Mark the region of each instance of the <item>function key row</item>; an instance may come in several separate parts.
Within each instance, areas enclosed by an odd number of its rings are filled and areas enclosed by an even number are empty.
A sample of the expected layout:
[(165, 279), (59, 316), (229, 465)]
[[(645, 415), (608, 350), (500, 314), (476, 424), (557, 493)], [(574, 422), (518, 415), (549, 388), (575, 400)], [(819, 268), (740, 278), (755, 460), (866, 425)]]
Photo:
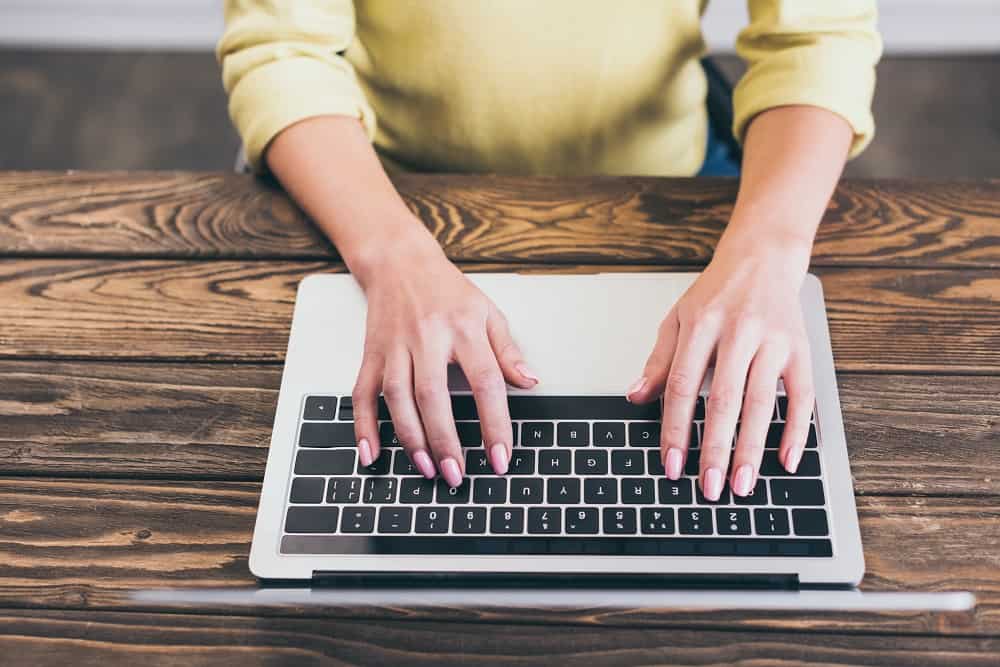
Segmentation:
[(292, 507), (287, 511), (285, 533), (313, 533), (446, 534), (520, 534), (556, 535), (560, 534), (651, 535), (789, 536), (815, 537), (828, 535), (829, 527), (825, 511), (820, 509), (792, 509), (790, 523), (788, 510), (781, 508), (754, 509), (725, 509), (657, 508), (606, 507), (601, 509), (589, 507), (513, 507), (488, 509), (481, 507), (424, 507), (387, 506), (381, 507)]

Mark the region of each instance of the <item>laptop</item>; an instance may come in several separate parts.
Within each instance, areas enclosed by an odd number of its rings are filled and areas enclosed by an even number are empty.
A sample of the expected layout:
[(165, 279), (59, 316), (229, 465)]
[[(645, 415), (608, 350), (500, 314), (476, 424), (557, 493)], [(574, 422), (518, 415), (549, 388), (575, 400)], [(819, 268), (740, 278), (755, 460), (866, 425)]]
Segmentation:
[(509, 387), (509, 406), (516, 437), (509, 472), (500, 478), (491, 470), (476, 432), (476, 411), (461, 371), (449, 369), (449, 383), (466, 461), (466, 480), (457, 489), (419, 475), (396, 440), (388, 412), (380, 401), (381, 456), (371, 467), (360, 466), (355, 447), (350, 396), (363, 351), (366, 307), (364, 295), (350, 275), (307, 276), (299, 286), (249, 562), (251, 571), (259, 580), (309, 583), (363, 582), (529, 584), (538, 580), (572, 587), (630, 581), (642, 586), (695, 584), (728, 588), (743, 585), (780, 588), (853, 586), (863, 578), (864, 563), (821, 284), (809, 274), (800, 295), (810, 343), (817, 397), (809, 441), (796, 475), (789, 475), (776, 460), (786, 401), (780, 384), (758, 485), (751, 496), (742, 499), (726, 488), (718, 502), (706, 501), (697, 487), (699, 447), (711, 377), (706, 378), (692, 424), (692, 445), (684, 476), (677, 482), (665, 478), (658, 447), (660, 404), (631, 405), (623, 392), (643, 366), (662, 318), (696, 278), (694, 273), (648, 273), (564, 275), (470, 274), (469, 278), (503, 310), (526, 360), (543, 381), (528, 391)]

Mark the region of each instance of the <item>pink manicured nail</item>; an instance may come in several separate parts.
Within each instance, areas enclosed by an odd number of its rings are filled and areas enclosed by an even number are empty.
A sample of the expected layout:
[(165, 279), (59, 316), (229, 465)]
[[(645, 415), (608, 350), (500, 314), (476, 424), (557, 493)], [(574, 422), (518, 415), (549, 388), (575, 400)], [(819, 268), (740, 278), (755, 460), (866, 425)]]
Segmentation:
[(462, 484), (462, 474), (458, 464), (453, 458), (449, 457), (441, 461), (440, 466), (442, 476), (448, 485), (455, 488)]
[(505, 475), (508, 469), (508, 457), (506, 447), (502, 444), (496, 444), (489, 449), (489, 458), (494, 471), (499, 475)]
[(358, 443), (359, 457), (360, 463), (364, 466), (370, 466), (373, 462), (373, 458), (370, 445), (367, 439), (363, 438)]
[(786, 470), (793, 475), (797, 470), (800, 460), (802, 454), (801, 450), (796, 448), (790, 451), (786, 457)]
[(429, 479), (433, 479), (436, 475), (436, 471), (433, 463), (428, 454), (425, 451), (421, 450), (414, 453), (412, 459), (415, 466), (420, 472), (424, 476)]
[(528, 368), (524, 362), (518, 362), (515, 366), (515, 368), (521, 375), (530, 380), (536, 383), (536, 384), (540, 382), (539, 378), (531, 371)]
[(752, 481), (753, 473), (751, 465), (745, 464), (738, 468), (733, 484), (733, 489), (736, 494), (740, 496), (746, 496), (752, 491)]
[(711, 467), (705, 471), (703, 482), (703, 493), (706, 499), (714, 502), (718, 500), (721, 495), (723, 483), (721, 471), (717, 468)]
[(639, 391), (645, 386), (647, 382), (647, 378), (644, 376), (638, 379), (626, 392), (626, 398), (630, 398), (632, 394), (633, 394)]
[(680, 450), (676, 448), (669, 448), (665, 460), (666, 475), (673, 480), (678, 480), (682, 474), (683, 460), (683, 456)]

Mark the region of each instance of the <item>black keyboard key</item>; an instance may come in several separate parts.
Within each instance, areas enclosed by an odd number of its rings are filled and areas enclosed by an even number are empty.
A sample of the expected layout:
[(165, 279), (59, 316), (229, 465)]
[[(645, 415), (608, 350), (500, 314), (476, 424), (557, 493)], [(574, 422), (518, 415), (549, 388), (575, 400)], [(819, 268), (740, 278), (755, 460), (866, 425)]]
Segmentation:
[(788, 401), (787, 396), (782, 395), (777, 397), (777, 402), (780, 414), (780, 418), (784, 421), (787, 417), (787, 411)]
[(680, 508), (678, 511), (678, 525), (680, 534), (699, 534), (703, 535), (712, 533), (712, 517), (710, 509), (700, 508)]
[(544, 500), (544, 493), (543, 480), (539, 478), (512, 478), (510, 481), (510, 502), (524, 504), (541, 504)]
[[(386, 449), (381, 449), (379, 456), (370, 466), (363, 466), (358, 460), (357, 470), (358, 474), (365, 475), (384, 475), (389, 473), (391, 465), (392, 454), (392, 450)], [(401, 451), (398, 456), (405, 456)]]
[(383, 507), (379, 510), (378, 519), (378, 533), (409, 533), (411, 528), (413, 511), (411, 507)]
[(717, 501), (710, 501), (703, 495), (701, 487), (699, 483), (695, 480), (694, 484), (696, 492), (696, 500), (699, 505), (725, 505), (730, 504), (731, 493), (728, 484), (724, 485), (719, 498)]
[(770, 479), (771, 502), (776, 505), (820, 506), (825, 504), (825, 497), (821, 481), (817, 479), (793, 479)]
[(580, 502), (580, 493), (581, 481), (577, 478), (552, 478), (547, 481), (547, 496), (546, 501), (550, 504), (574, 504)]
[(286, 513), (285, 533), (333, 533), (337, 532), (339, 509), (335, 507), (290, 507)]
[(661, 476), (665, 475), (665, 468), (662, 460), (661, 459), (661, 452), (658, 450), (647, 450), (647, 468), (650, 475)]
[(720, 535), (751, 535), (750, 514), (748, 509), (740, 508), (720, 508), (716, 510), (716, 520), (717, 530)]
[(341, 421), (353, 421), (353, 405), (351, 396), (340, 397), (339, 406), (339, 412), (338, 419)]
[(524, 532), (524, 509), (519, 507), (498, 508), (491, 509), (490, 516), (490, 530), (492, 533), (507, 534), (520, 534)]
[(341, 522), (341, 532), (346, 533), (369, 533), (373, 532), (375, 525), (375, 517), (376, 511), (374, 507), (344, 507)]
[(408, 478), (401, 480), (400, 485), (399, 502), (404, 503), (420, 503), (424, 504), (433, 502), (435, 481), (420, 477), (418, 478)]
[(625, 422), (595, 422), (593, 425), (593, 441), (595, 446), (624, 446), (626, 442), (625, 434), (626, 432)]
[(609, 470), (608, 451), (599, 449), (588, 449), (574, 452), (574, 470), (577, 475), (607, 475)]
[(668, 479), (662, 478), (657, 481), (659, 489), (659, 503), (670, 505), (688, 505), (692, 504), (692, 480), (687, 478), (682, 478), (675, 481)]
[(674, 520), (674, 510), (671, 508), (642, 508), (640, 514), (641, 530), (643, 534), (665, 535), (674, 533), (675, 529)]
[(816, 430), (814, 424), (810, 424), (806, 445), (806, 449), (814, 449), (818, 446)]
[(765, 440), (765, 447), (769, 449), (777, 449), (779, 448), (784, 431), (784, 422), (777, 422), (769, 425)]
[(391, 422), (381, 422), (379, 426), (379, 434), (380, 444), (384, 447), (396, 447), (402, 445), (397, 435)]
[(328, 503), (355, 503), (359, 501), (362, 488), (361, 479), (357, 477), (331, 477), (327, 486), (327, 497), (326, 499)]
[(822, 509), (792, 509), (792, 518), (795, 534), (801, 536), (828, 536), (829, 530), (826, 511)]
[(498, 504), (505, 503), (507, 499), (507, 479), (494, 476), (477, 478), (473, 484), (473, 502), (477, 504)]
[(303, 413), (303, 418), (307, 420), (333, 421), (336, 417), (337, 397), (331, 397), (311, 396), (306, 398)]
[(470, 394), (457, 394), (451, 396), (451, 400), (453, 417), (456, 421), (466, 420), (475, 421), (479, 420), (474, 397)]
[(539, 456), (538, 473), (545, 475), (566, 475), (571, 473), (571, 451), (552, 451), (540, 452)]
[(697, 399), (695, 404), (694, 417), (695, 420), (704, 420), (706, 412), (705, 411), (705, 398), (700, 395)]
[(789, 534), (789, 522), (787, 509), (779, 508), (759, 508), (754, 510), (754, 522), (756, 534), (766, 536), (780, 536)]
[(398, 479), (391, 477), (372, 477), (364, 480), (364, 485), (362, 495), (365, 503), (392, 503), (396, 502), (396, 498)]
[(518, 395), (508, 397), (511, 418), (521, 420), (658, 420), (660, 416), (660, 409), (658, 400), (644, 405), (631, 404), (622, 396), (532, 396)]
[(479, 449), (474, 449), (465, 451), (466, 475), (472, 476), (485, 475), (496, 475), (485, 450)]
[(356, 443), (353, 422), (344, 423), (324, 422), (302, 422), (299, 438), (299, 445), (303, 447), (353, 447)]
[(554, 441), (554, 427), (552, 423), (548, 422), (524, 422), (521, 426), (521, 445), (528, 447), (551, 446)]
[(356, 452), (352, 449), (340, 449), (338, 450), (316, 451), (299, 451), (296, 456), (294, 472), (298, 475), (351, 475), (354, 471)]
[(486, 508), (482, 507), (455, 507), (453, 515), (453, 532), (460, 534), (478, 534), (486, 532), (486, 519), (487, 515)]
[(599, 527), (599, 516), (597, 508), (581, 507), (565, 508), (565, 520), (566, 532), (572, 534), (594, 534), (598, 533)]
[[(642, 475), (645, 471), (643, 451), (630, 450), (626, 450), (611, 451), (611, 468), (612, 474), (619, 475)], [(648, 454), (654, 454), (651, 450)]]
[(450, 508), (444, 507), (422, 507), (417, 509), (414, 529), (415, 533), (429, 534), (444, 533), (448, 532), (450, 513)]
[(467, 422), (456, 422), (456, 428), (460, 444), (463, 446), (469, 446), (478, 447), (483, 445), (480, 422)]
[(621, 498), (623, 503), (632, 504), (655, 504), (654, 480), (650, 478), (623, 478), (621, 481)]
[(766, 505), (768, 498), (766, 482), (762, 479), (758, 479), (750, 494), (741, 497), (734, 493), (733, 496), (733, 503), (737, 505)]
[(633, 422), (628, 425), (629, 445), (636, 447), (659, 447), (660, 441), (660, 424), (657, 422)]
[(467, 476), (460, 486), (452, 488), (442, 479), (437, 480), (437, 486), (436, 501), (439, 503), (446, 503), (450, 504), (459, 503), (468, 503), (470, 495), (471, 481)]
[(610, 507), (603, 510), (603, 532), (607, 534), (635, 534), (637, 531), (637, 525), (636, 512), (634, 508), (612, 508)]
[(562, 446), (569, 446), (573, 447), (588, 446), (590, 443), (590, 425), (586, 422), (568, 422), (560, 422), (557, 427), (557, 431), (556, 444)]
[(513, 450), (509, 461), (507, 473), (508, 476), (521, 475), (530, 475), (535, 473), (535, 460), (536, 452), (532, 450)]
[(613, 504), (617, 503), (618, 490), (617, 487), (617, 480), (612, 478), (586, 478), (583, 485), (584, 491), (584, 503), (602, 505)]
[(325, 479), (320, 477), (301, 477), (293, 479), (290, 494), (290, 503), (313, 503), (317, 504), (322, 502), (324, 493)]
[(691, 476), (698, 476), (700, 472), (700, 449), (690, 449), (687, 453), (684, 468), (684, 474)]
[(528, 532), (532, 534), (557, 534), (561, 532), (561, 511), (559, 508), (547, 507), (536, 507), (528, 509)]
[(394, 455), (392, 468), (392, 472), (397, 475), (412, 476), (417, 476), (421, 474), (412, 463), (409, 458), (404, 452), (400, 451)]
[[(778, 450), (766, 450), (762, 461), (760, 474), (765, 476), (780, 477), (788, 477), (792, 476), (781, 464), (778, 458)], [(814, 451), (804, 451), (801, 458), (796, 472), (794, 477), (818, 477), (820, 474), (820, 463), (818, 453)]]

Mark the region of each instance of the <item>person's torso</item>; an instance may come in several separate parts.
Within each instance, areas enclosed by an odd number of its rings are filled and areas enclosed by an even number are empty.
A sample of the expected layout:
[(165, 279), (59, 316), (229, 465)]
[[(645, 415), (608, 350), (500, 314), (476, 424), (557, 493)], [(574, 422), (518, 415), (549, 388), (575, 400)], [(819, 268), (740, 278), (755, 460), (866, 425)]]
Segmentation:
[(573, 0), (437, 0), (433, 2), (410, 2), (402, 0), (356, 0), (356, 39), (345, 53), (378, 117), (377, 148), (391, 161), (409, 169), (551, 174), (615, 173), (689, 175), (697, 170), (704, 155), (706, 125), (704, 76), (699, 61), (704, 49), (700, 28), (701, 0), (620, 0), (614, 3)]

